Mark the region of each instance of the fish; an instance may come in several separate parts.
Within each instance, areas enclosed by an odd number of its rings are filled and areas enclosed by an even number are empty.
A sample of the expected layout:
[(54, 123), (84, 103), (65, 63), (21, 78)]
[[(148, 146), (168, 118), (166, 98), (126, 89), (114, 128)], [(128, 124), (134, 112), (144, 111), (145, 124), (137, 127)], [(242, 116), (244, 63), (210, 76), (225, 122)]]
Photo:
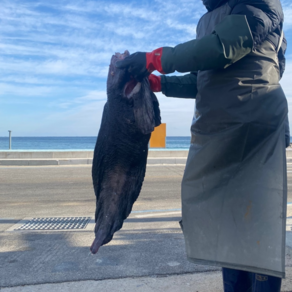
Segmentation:
[(156, 96), (151, 90), (148, 78), (146, 77), (141, 80), (134, 79), (126, 69), (119, 69), (114, 65), (119, 61), (129, 56), (129, 52), (125, 50), (124, 54), (116, 53), (112, 56), (109, 68), (107, 83), (107, 100), (104, 107), (101, 124), (97, 138), (94, 153), (92, 168), (92, 176), (93, 186), (96, 198), (95, 225), (94, 231), (95, 238), (90, 248), (91, 253), (96, 254), (100, 247), (108, 243), (112, 240), (114, 233), (122, 228), (124, 220), (128, 217), (132, 209), (134, 203), (137, 199), (141, 190), (145, 175), (146, 169), (148, 150), (148, 145), (151, 133), (161, 122), (159, 103)]

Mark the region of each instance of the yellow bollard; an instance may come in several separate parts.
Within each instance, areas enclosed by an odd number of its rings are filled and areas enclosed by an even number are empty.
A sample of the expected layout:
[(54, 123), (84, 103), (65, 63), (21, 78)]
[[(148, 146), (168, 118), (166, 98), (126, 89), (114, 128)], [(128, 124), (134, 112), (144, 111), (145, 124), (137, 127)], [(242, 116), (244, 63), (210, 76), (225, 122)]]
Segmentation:
[(166, 146), (166, 125), (167, 124), (163, 123), (156, 127), (155, 128), (151, 135), (150, 142), (150, 148), (165, 148)]

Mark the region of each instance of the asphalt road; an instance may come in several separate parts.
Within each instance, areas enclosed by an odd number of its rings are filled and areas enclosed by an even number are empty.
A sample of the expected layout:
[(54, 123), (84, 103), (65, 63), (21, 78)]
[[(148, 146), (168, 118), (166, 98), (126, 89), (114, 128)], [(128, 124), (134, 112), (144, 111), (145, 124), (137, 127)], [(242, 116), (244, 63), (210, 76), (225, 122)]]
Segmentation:
[[(71, 167), (0, 167), (0, 218), (11, 218), (20, 219), (25, 217), (68, 216), (78, 216), (89, 215), (94, 216), (95, 208), (95, 197), (92, 185), (90, 166), (75, 166)], [(180, 184), (184, 168), (183, 166), (149, 166), (147, 172), (141, 193), (138, 200), (135, 204), (133, 210), (169, 209), (180, 208)]]
[[(181, 216), (180, 187), (184, 166), (149, 166), (147, 172), (143, 188), (138, 200), (135, 204), (132, 213), (120, 231), (116, 233), (112, 242), (101, 248), (96, 256), (89, 255), (89, 248), (94, 237), (93, 230), (67, 232), (63, 231), (42, 231), (6, 232), (19, 221), (27, 217), (86, 216), (93, 217), (95, 210), (95, 197), (92, 186), (90, 166), (78, 166), (60, 167), (0, 167), (0, 275), (0, 287), (85, 280), (115, 279), (129, 277), (182, 274), (216, 270), (217, 268), (205, 266), (193, 265), (186, 260), (183, 237), (178, 222)], [(292, 187), (292, 163), (288, 168), (288, 185)], [(290, 191), (288, 201), (292, 202), (292, 195)]]
[[(26, 217), (67, 216), (78, 216), (89, 215), (93, 216), (95, 209), (95, 197), (92, 186), (90, 166), (73, 166), (68, 167), (0, 167), (0, 218), (13, 218), (19, 220)], [(176, 209), (181, 207), (180, 200), (180, 185), (184, 170), (184, 166), (148, 166), (146, 176), (141, 193), (134, 207), (133, 211), (144, 210), (171, 209)], [(292, 164), (288, 164), (288, 202), (292, 202)]]

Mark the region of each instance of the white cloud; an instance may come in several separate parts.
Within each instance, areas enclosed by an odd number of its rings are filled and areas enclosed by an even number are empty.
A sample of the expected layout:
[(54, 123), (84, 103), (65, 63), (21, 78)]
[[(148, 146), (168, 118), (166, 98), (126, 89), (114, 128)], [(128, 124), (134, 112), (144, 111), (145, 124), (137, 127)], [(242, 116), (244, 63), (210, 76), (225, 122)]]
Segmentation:
[[(4, 96), (4, 95), (8, 96), (10, 95), (34, 97), (45, 96), (49, 94), (52, 90), (52, 88), (48, 86), (18, 86), (2, 83), (0, 83), (0, 96)], [(6, 101), (11, 103), (11, 100)], [(3, 97), (2, 102), (5, 101)]]
[(100, 102), (105, 103), (107, 98), (107, 93), (104, 91), (93, 90), (80, 97), (74, 98), (70, 100), (67, 99), (65, 102), (60, 102), (53, 105), (56, 107), (67, 109), (72, 109), (78, 107), (80, 111), (91, 107), (93, 103), (98, 102)]
[(96, 101), (85, 102), (76, 106), (72, 107), (72, 104), (58, 110), (56, 110), (43, 117), (41, 126), (34, 129), (35, 133), (38, 133), (40, 130), (52, 136), (56, 135), (65, 136), (96, 136), (99, 130), (100, 126), (101, 119), (105, 102), (104, 100), (100, 100)]
[[(122, 52), (127, 48), (130, 52), (141, 51), (150, 51), (162, 46), (172, 46), (189, 40), (195, 37), (196, 24), (205, 11), (201, 1), (189, 0), (173, 1), (156, 0), (148, 1), (106, 1), (74, 0), (54, 1), (2, 0), (0, 12), (1, 25), (0, 30), (0, 88), (1, 104), (8, 104), (10, 96), (15, 96), (14, 103), (20, 102), (40, 105), (42, 109), (37, 109), (33, 112), (24, 107), (19, 107), (19, 112), (14, 111), (20, 118), (13, 117), (23, 132), (36, 135), (40, 133), (64, 135), (84, 134), (93, 136), (97, 133), (106, 96), (104, 89), (111, 56), (116, 52)], [(174, 99), (158, 94), (163, 120), (168, 126), (168, 135), (188, 135), (193, 113), (194, 100)], [(291, 0), (282, 0), (285, 13), (285, 31), (289, 32), (292, 27), (292, 9)], [(282, 83), (290, 103), (292, 98), (290, 61)], [(2, 124), (8, 123), (9, 117)], [(34, 122), (40, 118), (39, 124)]]
[(284, 13), (284, 29), (286, 30), (290, 30), (292, 27), (292, 5), (290, 0), (281, 0)]

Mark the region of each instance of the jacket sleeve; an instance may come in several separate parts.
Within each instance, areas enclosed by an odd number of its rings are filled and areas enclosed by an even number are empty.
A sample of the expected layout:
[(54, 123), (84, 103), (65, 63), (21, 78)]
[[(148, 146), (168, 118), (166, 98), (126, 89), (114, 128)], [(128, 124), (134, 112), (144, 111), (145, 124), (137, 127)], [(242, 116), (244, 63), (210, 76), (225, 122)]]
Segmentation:
[(264, 40), (273, 32), (278, 29), (280, 25), (282, 25), (284, 18), (284, 16), (280, 0), (232, 0), (228, 2), (232, 9), (231, 15), (245, 15), (249, 24), (252, 33), (255, 46), (261, 45)]
[(232, 9), (231, 15), (227, 16), (222, 22), (216, 25), (213, 33), (198, 40), (193, 40), (179, 45), (173, 48), (169, 47), (164, 47), (162, 53), (161, 62), (164, 73), (171, 73), (175, 71), (182, 72), (216, 69), (222, 69), (227, 67), (241, 59), (245, 56), (250, 53), (253, 48), (261, 44), (267, 37), (270, 33), (275, 31), (283, 22), (283, 13), (280, 0), (230, 0), (229, 3)]
[(176, 46), (177, 47), (163, 47), (162, 50), (161, 63), (163, 71), (166, 74), (176, 71), (181, 72), (189, 72), (193, 71), (217, 69), (225, 68), (244, 57), (246, 55), (250, 53), (253, 47), (253, 40), (246, 17), (242, 15), (229, 15), (220, 23), (216, 26), (213, 33), (202, 38), (193, 40)]
[(184, 75), (185, 76), (166, 76), (162, 75), (161, 78), (161, 85), (162, 93), (169, 97), (187, 98), (194, 99), (196, 98), (197, 92), (197, 72), (192, 72), (192, 73)]

